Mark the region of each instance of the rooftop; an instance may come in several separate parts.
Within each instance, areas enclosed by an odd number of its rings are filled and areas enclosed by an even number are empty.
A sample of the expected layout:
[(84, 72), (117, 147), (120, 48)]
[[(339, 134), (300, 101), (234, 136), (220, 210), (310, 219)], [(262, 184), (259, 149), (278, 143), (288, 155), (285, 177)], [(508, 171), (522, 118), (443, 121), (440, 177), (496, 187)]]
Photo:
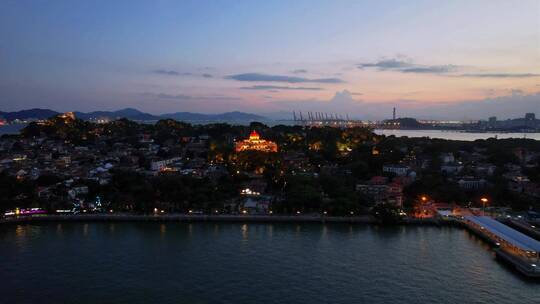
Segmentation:
[(486, 216), (465, 216), (466, 219), (489, 230), (492, 233), (496, 235), (507, 242), (523, 250), (527, 251), (540, 252), (540, 242), (512, 228), (497, 221), (490, 217)]

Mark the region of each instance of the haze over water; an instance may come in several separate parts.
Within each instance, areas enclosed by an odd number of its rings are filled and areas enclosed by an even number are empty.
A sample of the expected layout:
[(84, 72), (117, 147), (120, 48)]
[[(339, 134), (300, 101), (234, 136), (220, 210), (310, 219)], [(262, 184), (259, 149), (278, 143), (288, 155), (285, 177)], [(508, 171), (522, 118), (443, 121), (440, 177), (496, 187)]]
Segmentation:
[(518, 138), (525, 138), (529, 139), (540, 140), (540, 133), (520, 133), (498, 132), (485, 132), (481, 133), (475, 132), (451, 131), (433, 130), (399, 130), (377, 129), (376, 128), (375, 133), (381, 135), (401, 137), (405, 136), (414, 138), (425, 137), (441, 139), (465, 141), (472, 141), (480, 139), (484, 139), (495, 138), (499, 139)]
[(166, 223), (59, 223), (36, 225), (10, 225), (1, 227), (0, 234), (2, 269), (0, 276), (2, 300), (8, 303), (36, 303), (43, 299), (56, 303), (149, 303), (381, 303), (538, 303), (539, 284), (524, 280), (506, 266), (498, 262), (485, 244), (465, 231), (447, 227), (391, 227), (303, 224), (284, 224)]

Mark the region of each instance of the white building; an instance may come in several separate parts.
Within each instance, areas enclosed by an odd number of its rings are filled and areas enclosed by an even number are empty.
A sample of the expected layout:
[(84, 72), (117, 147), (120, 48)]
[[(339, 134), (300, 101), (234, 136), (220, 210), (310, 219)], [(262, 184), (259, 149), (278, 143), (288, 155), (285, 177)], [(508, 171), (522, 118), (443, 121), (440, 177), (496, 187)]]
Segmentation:
[(181, 157), (174, 157), (172, 158), (163, 160), (155, 161), (151, 162), (151, 170), (156, 171), (158, 171), (166, 167), (171, 164), (172, 164), (181, 160)]
[(446, 164), (450, 163), (454, 163), (456, 161), (454, 156), (453, 153), (442, 153), (440, 156), (441, 161)]
[(484, 188), (486, 185), (486, 180), (482, 179), (470, 178), (463, 178), (458, 181), (459, 187), (468, 190), (479, 189)]
[(448, 163), (441, 166), (441, 172), (448, 174), (455, 174), (461, 172), (463, 169), (463, 165), (462, 165), (458, 163)]
[(406, 176), (410, 168), (407, 166), (399, 164), (394, 164), (396, 165), (383, 165), (383, 172), (387, 172), (396, 174), (398, 176)]

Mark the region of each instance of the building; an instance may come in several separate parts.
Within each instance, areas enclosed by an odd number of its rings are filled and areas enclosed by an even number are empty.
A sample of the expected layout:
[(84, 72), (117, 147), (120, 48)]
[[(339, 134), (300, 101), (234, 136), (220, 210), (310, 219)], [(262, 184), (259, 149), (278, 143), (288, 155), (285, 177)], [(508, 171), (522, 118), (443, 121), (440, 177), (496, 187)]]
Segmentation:
[(380, 176), (376, 176), (366, 183), (356, 185), (356, 191), (368, 196), (372, 199), (374, 203), (389, 203), (402, 208), (403, 202), (403, 185), (398, 181), (394, 181), (388, 184), (388, 178)]
[(535, 117), (535, 113), (527, 113), (521, 118), (501, 120), (498, 120), (494, 117), (490, 117), (488, 121), (483, 121), (481, 124), (485, 127), (492, 129), (536, 129), (540, 128), (540, 120)]
[(454, 163), (456, 162), (456, 160), (453, 154), (454, 153), (441, 153), (440, 157), (441, 161), (445, 164)]
[(181, 161), (181, 158), (179, 157), (173, 157), (173, 158), (162, 160), (156, 161), (152, 161), (151, 164), (151, 170), (156, 171), (162, 170), (168, 166), (168, 165)]
[(246, 151), (249, 150), (253, 150), (265, 152), (277, 152), (278, 148), (277, 144), (274, 142), (262, 139), (261, 139), (259, 134), (255, 130), (251, 132), (251, 133), (248, 139), (243, 140), (236, 143), (235, 148), (236, 152)]
[(510, 261), (515, 265), (517, 270), (533, 277), (540, 277), (540, 270), (537, 266), (540, 261), (540, 242), (490, 217), (484, 216), (465, 216), (465, 222), (468, 226), (482, 235), (487, 237), (496, 243), (497, 247), (496, 252), (498, 257), (502, 257)]
[(462, 171), (464, 166), (458, 163), (446, 163), (448, 164), (441, 165), (441, 172), (442, 172), (446, 174), (456, 174)]
[(75, 120), (76, 118), (75, 113), (73, 112), (65, 112), (67, 113), (59, 114), (58, 117), (63, 119), (66, 120)]
[(386, 193), (387, 197), (386, 198), (388, 203), (390, 203), (401, 208), (403, 207), (403, 186), (398, 182), (393, 182), (388, 185), (388, 188)]
[(466, 190), (475, 190), (484, 188), (487, 184), (486, 180), (482, 179), (479, 179), (471, 177), (462, 177), (458, 182), (459, 187)]
[(492, 176), (495, 172), (497, 168), (498, 167), (492, 164), (479, 164), (475, 166), (473, 166), (473, 168), (477, 176)]
[(393, 173), (397, 175), (398, 176), (406, 176), (410, 168), (407, 166), (399, 164), (393, 164), (391, 165), (384, 165), (383, 168), (383, 172)]

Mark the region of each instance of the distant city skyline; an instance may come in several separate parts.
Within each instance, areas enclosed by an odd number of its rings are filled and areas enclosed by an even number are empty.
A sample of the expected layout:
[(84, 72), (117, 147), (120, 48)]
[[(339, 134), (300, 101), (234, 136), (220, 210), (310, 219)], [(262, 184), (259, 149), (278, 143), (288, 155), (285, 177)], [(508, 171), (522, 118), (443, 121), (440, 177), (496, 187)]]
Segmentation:
[(59, 1), (49, 2), (27, 1), (5, 1), (0, 4), (0, 111), (13, 111), (32, 108), (48, 108), (58, 111), (116, 110), (129, 107), (153, 114), (184, 111), (206, 113), (241, 111), (266, 115), (303, 110), (340, 113), (363, 119), (389, 118), (393, 107), (398, 108), (398, 116), (439, 119), (486, 119), (492, 115), (501, 119), (521, 117), (527, 112), (540, 113), (540, 1), (459, 1), (445, 2), (423, 1), (297, 1), (155, 1)]

